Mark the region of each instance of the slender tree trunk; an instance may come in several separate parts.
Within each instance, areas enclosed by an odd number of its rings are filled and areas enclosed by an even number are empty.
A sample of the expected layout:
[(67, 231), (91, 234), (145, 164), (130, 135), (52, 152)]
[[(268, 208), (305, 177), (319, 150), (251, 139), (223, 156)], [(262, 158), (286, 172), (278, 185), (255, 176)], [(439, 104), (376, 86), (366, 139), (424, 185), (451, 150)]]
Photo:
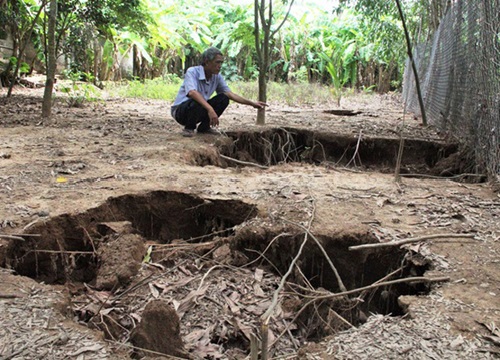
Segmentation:
[(121, 63), (120, 59), (120, 55), (117, 44), (113, 40), (113, 64), (111, 72), (112, 72), (111, 76), (114, 81), (120, 81), (122, 80), (122, 76), (120, 64)]
[(412, 67), (415, 79), (416, 88), (420, 107), (422, 118), (422, 124), (427, 127), (427, 119), (421, 91), (417, 68), (414, 60), (411, 46), (411, 42), (406, 23), (400, 2), (400, 0), (396, 0), (397, 7), (400, 15), (403, 26), (405, 36), (407, 44), (407, 50), (408, 54)]
[(133, 74), (134, 78), (138, 78), (140, 75), (140, 65), (139, 52), (137, 48), (137, 45), (134, 44), (133, 47)]
[[(291, 0), (289, 6), (288, 11), (280, 25), (271, 33), (271, 27), (273, 19), (273, 0), (269, 0), (268, 7), (268, 12), (267, 19), (265, 12), (266, 0), (258, 0), (254, 0), (254, 25), (256, 49), (259, 71), (259, 101), (267, 102), (267, 80), (269, 64), (270, 45), (270, 41), (283, 25), (290, 13), (294, 0)], [(259, 126), (265, 124), (265, 109), (258, 109), (256, 122)], [(262, 26), (262, 40), (261, 37), (261, 33), (260, 26)]]
[(102, 60), (102, 48), (100, 44), (99, 38), (96, 36), (93, 41), (94, 53), (93, 75), (93, 82), (96, 86), (100, 81), (104, 80), (102, 78), (101, 72), (99, 71), (101, 67), (100, 67)]
[[(267, 84), (266, 73), (262, 71), (259, 71), (258, 82), (258, 97), (259, 101), (267, 102)], [(265, 123), (265, 108), (261, 109), (257, 109), (257, 119), (256, 121), (257, 125), (264, 125)]]
[[(266, 3), (265, 0), (261, 0), (259, 5), (259, 0), (255, 0), (254, 5), (254, 12), (255, 36), (257, 56), (257, 61), (259, 70), (258, 83), (258, 101), (267, 101), (267, 83), (266, 78), (267, 74), (268, 60), (269, 43), (265, 40), (269, 38), (269, 33), (268, 26), (270, 23), (266, 22), (265, 15), (265, 7)], [(265, 124), (265, 109), (258, 109), (256, 122), (259, 126)], [(262, 25), (263, 40), (261, 40), (261, 34), (260, 25)]]
[(52, 99), (52, 95), (54, 84), (56, 68), (56, 60), (55, 37), (55, 33), (57, 10), (57, 0), (50, 0), (50, 8), (48, 28), (48, 54), (47, 69), (45, 89), (44, 94), (42, 108), (42, 117), (45, 118), (50, 117), (51, 113)]
[[(28, 42), (31, 41), (31, 34), (43, 8), (46, 4), (46, 0), (44, 0), (41, 4), (39, 9), (36, 14), (32, 22), (28, 31), (24, 35), (24, 37), (21, 33), (17, 42), (13, 35), (14, 53), (15, 55), (16, 53), (15, 49), (19, 49), (16, 65), (14, 69), (13, 78), (9, 86), (8, 92), (6, 97), (10, 97), (12, 93), (12, 90), (16, 80), (21, 65), (21, 61)], [(20, 31), (17, 28), (16, 32)], [(14, 32), (11, 33), (14, 34)]]

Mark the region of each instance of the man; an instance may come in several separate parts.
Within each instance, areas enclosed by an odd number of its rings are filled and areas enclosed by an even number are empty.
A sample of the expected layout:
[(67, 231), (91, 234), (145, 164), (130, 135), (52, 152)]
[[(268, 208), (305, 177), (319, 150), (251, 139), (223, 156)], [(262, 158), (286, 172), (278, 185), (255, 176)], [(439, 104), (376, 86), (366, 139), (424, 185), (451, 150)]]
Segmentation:
[[(260, 101), (251, 101), (232, 92), (226, 83), (220, 72), (224, 57), (218, 48), (210, 47), (202, 55), (202, 64), (188, 68), (185, 75), (184, 81), (180, 88), (171, 110), (172, 117), (180, 124), (184, 126), (183, 136), (192, 137), (196, 128), (199, 134), (220, 134), (215, 128), (219, 125), (219, 118), (227, 107), (230, 100), (259, 109), (264, 108), (267, 104)], [(212, 98), (210, 98), (214, 92), (218, 94)]]

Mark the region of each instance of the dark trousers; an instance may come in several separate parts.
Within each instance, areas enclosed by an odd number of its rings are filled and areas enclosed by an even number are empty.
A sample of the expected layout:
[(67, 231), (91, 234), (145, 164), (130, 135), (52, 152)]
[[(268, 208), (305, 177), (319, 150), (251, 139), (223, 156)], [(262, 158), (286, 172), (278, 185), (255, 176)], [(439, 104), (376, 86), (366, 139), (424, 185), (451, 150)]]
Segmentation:
[[(199, 133), (210, 129), (210, 121), (207, 110), (200, 105), (199, 103), (192, 99), (190, 99), (178, 105), (178, 106), (175, 112), (175, 120), (187, 129), (194, 130), (199, 122), (198, 129)], [(218, 94), (207, 101), (214, 109), (218, 116), (220, 117), (229, 104), (229, 98), (224, 94)]]

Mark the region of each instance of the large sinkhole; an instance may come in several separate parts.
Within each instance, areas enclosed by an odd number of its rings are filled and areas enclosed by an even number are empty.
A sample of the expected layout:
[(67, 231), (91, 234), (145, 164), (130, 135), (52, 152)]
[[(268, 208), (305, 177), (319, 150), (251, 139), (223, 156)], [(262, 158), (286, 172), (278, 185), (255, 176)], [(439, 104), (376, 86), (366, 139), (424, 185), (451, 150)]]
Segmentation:
[[(228, 236), (232, 234), (235, 226), (256, 215), (257, 211), (255, 206), (236, 200), (205, 199), (183, 193), (163, 191), (156, 191), (141, 195), (127, 195), (111, 198), (102, 205), (79, 214), (66, 214), (55, 217), (48, 221), (37, 223), (29, 229), (30, 233), (37, 234), (37, 237), (26, 237), (24, 242), (15, 242), (8, 253), (9, 264), (17, 273), (48, 283), (62, 283), (69, 281), (93, 283), (100, 264), (99, 254), (109, 248), (112, 253), (114, 245), (117, 254), (133, 256), (130, 261), (138, 260), (139, 265), (144, 254), (143, 245), (146, 240), (153, 240), (157, 243), (168, 243), (175, 240), (207, 241), (216, 236)], [(121, 240), (113, 242), (119, 235)], [(116, 259), (116, 261), (127, 261), (127, 259)]]
[[(430, 260), (417, 253), (399, 248), (386, 248), (368, 252), (350, 251), (348, 247), (368, 243), (379, 242), (372, 234), (353, 232), (339, 235), (316, 235), (317, 239), (333, 264), (347, 291), (371, 286), (377, 282), (421, 276), (432, 266)], [(378, 287), (341, 298), (322, 301), (310, 306), (297, 319), (300, 328), (307, 340), (317, 340), (323, 337), (362, 323), (372, 314), (380, 314), (396, 316), (404, 315), (408, 309), (402, 307), (397, 298), (404, 295), (421, 295), (429, 293), (431, 286), (427, 283), (403, 283)], [(256, 263), (281, 276), (286, 273), (304, 240), (304, 233), (293, 233), (288, 228), (277, 232), (265, 229), (259, 231), (249, 229), (238, 234), (232, 246), (238, 251), (244, 253), (250, 263)], [(309, 239), (289, 279), (288, 293), (301, 293), (305, 288), (323, 289), (333, 293), (341, 292), (338, 279), (324, 253), (315, 241)], [(297, 311), (304, 305), (303, 301), (296, 309)]]
[[(214, 162), (209, 159), (201, 158), (197, 160), (200, 165), (245, 166), (245, 163), (253, 163), (265, 166), (269, 166), (291, 162), (303, 162), (333, 166), (358, 168), (364, 170), (374, 170), (382, 172), (393, 172), (396, 166), (400, 141), (396, 138), (366, 137), (354, 134), (350, 136), (324, 132), (316, 132), (302, 129), (286, 128), (275, 128), (261, 131), (255, 131), (227, 132), (228, 138), (220, 140), (218, 144), (222, 159)], [(469, 162), (464, 160), (463, 156), (458, 156), (458, 146), (454, 144), (446, 144), (442, 142), (414, 139), (405, 139), (400, 172), (404, 174), (425, 174), (448, 177), (469, 172), (467, 167)]]

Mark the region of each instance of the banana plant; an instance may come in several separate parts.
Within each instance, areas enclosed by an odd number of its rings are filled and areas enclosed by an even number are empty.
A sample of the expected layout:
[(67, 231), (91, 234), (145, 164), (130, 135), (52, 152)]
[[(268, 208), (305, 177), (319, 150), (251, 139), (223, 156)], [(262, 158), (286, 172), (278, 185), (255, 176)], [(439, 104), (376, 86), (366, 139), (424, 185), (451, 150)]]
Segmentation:
[(341, 39), (337, 38), (330, 44), (332, 48), (329, 55), (325, 52), (320, 53), (320, 56), (325, 63), (325, 68), (329, 75), (330, 75), (332, 87), (331, 92), (337, 101), (337, 105), (340, 107), (341, 100), (344, 86), (350, 81), (355, 83), (356, 69), (356, 62), (354, 58), (356, 50), (356, 39), (351, 39), (345, 42)]

